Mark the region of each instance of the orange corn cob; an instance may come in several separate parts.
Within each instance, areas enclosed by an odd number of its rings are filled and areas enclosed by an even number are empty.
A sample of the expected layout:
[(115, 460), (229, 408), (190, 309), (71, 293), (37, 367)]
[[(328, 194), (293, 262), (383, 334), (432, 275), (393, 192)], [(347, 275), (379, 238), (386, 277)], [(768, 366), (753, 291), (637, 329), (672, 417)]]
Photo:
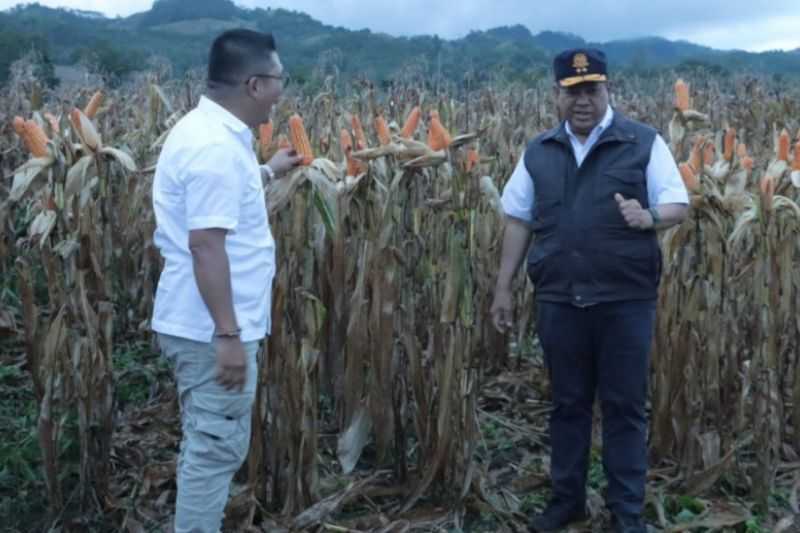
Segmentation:
[(19, 116), (14, 116), (12, 123), (13, 127), (18, 136), (23, 137), (25, 132), (25, 120)]
[(674, 85), (675, 95), (675, 108), (682, 112), (689, 110), (690, 106), (689, 91), (689, 87), (682, 79), (678, 79)]
[(725, 160), (729, 162), (733, 160), (734, 150), (736, 139), (736, 130), (730, 126), (726, 131), (724, 139), (724, 145), (723, 156)]
[(800, 140), (794, 145), (794, 151), (792, 165), (792, 170), (800, 170)]
[(700, 186), (699, 181), (696, 174), (689, 163), (684, 162), (679, 165), (680, 174), (687, 189), (691, 192), (695, 192), (699, 190)]
[(428, 135), (428, 144), (431, 149), (435, 151), (446, 149), (452, 141), (449, 133), (442, 124), (436, 111), (432, 111)]
[(737, 158), (742, 159), (747, 156), (747, 148), (745, 144), (743, 143), (739, 143), (737, 149)]
[(362, 124), (358, 116), (353, 115), (351, 121), (353, 131), (353, 135), (355, 142), (355, 148), (357, 151), (364, 150), (368, 146), (366, 140)]
[(777, 159), (789, 162), (790, 137), (788, 131), (784, 128), (781, 133), (778, 140), (778, 144)]
[(465, 165), (465, 169), (468, 173), (478, 166), (480, 160), (478, 150), (471, 148), (467, 150)]
[(299, 155), (303, 157), (301, 164), (304, 165), (309, 165), (313, 160), (313, 153), (310, 144), (302, 119), (298, 114), (293, 114), (289, 120), (289, 126), (291, 141), (292, 145)]
[(750, 157), (746, 155), (740, 159), (740, 163), (743, 168), (749, 172), (752, 172), (754, 161), (751, 157)]
[(48, 139), (46, 135), (39, 125), (34, 120), (24, 120), (20, 117), (13, 118), (13, 126), (16, 132), (20, 137), (25, 145), (27, 150), (35, 157), (46, 157), (48, 154), (48, 148), (47, 147)]
[(97, 91), (91, 98), (89, 102), (84, 110), (84, 114), (90, 119), (92, 119), (96, 116), (97, 112), (102, 104), (104, 100), (104, 93), (101, 91)]
[(767, 210), (771, 210), (775, 188), (775, 180), (772, 176), (765, 174), (760, 181), (760, 189), (762, 198), (762, 202), (764, 206)]
[(48, 112), (44, 112), (44, 117), (48, 122), (53, 134), (59, 133), (60, 128), (58, 119), (52, 114)]
[(375, 117), (374, 124), (380, 144), (383, 145), (387, 145), (391, 143), (391, 135), (387, 124), (383, 116), (379, 116)]
[(69, 119), (76, 133), (82, 134), (82, 129), (81, 125), (80, 112), (76, 107), (69, 113)]
[(688, 162), (692, 169), (696, 173), (702, 171), (703, 159), (703, 146), (705, 142), (705, 137), (699, 136), (695, 141), (692, 148), (689, 161)]
[(709, 142), (705, 144), (703, 151), (703, 158), (705, 166), (712, 166), (716, 157), (716, 150), (715, 145)]
[(362, 165), (356, 159), (351, 156), (353, 149), (353, 141), (351, 135), (346, 129), (342, 129), (340, 133), (340, 144), (344, 155), (346, 159), (346, 175), (355, 177), (361, 173)]
[(411, 111), (408, 116), (404, 125), (400, 133), (400, 136), (407, 139), (411, 138), (416, 131), (421, 117), (421, 111), (419, 106), (415, 106)]
[(264, 123), (259, 126), (259, 143), (261, 150), (262, 154), (266, 153), (272, 143), (273, 135), (273, 125), (271, 121), (267, 121), (269, 122)]

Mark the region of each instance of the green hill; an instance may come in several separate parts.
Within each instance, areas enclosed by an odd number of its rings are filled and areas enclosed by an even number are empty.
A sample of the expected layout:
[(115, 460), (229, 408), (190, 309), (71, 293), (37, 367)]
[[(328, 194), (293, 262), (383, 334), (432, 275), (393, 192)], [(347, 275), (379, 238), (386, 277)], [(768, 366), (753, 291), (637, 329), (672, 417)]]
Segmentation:
[(354, 31), (327, 25), (303, 13), (279, 9), (247, 9), (239, 7), (230, 0), (158, 0), (149, 11), (122, 18), (107, 18), (92, 12), (48, 8), (37, 4), (16, 7), (0, 13), (0, 81), (7, 79), (10, 63), (34, 47), (44, 52), (54, 63), (67, 65), (82, 61), (100, 66), (111, 75), (119, 77), (145, 66), (148, 56), (157, 55), (168, 58), (178, 72), (204, 64), (209, 46), (215, 35), (228, 28), (243, 26), (272, 32), (276, 37), (283, 60), (296, 78), (308, 78), (314, 68), (321, 64), (347, 75), (362, 75), (378, 81), (389, 78), (403, 67), (411, 65), (427, 74), (438, 72), (454, 80), (460, 80), (468, 72), (474, 73), (473, 78), (523, 78), (545, 72), (555, 52), (568, 47), (591, 44), (605, 49), (614, 68), (648, 70), (685, 65), (706, 67), (721, 73), (749, 71), (754, 73), (790, 75), (800, 73), (800, 51), (755, 53), (716, 50), (683, 41), (671, 41), (657, 37), (590, 44), (576, 35), (547, 31), (534, 35), (524, 26), (517, 25), (472, 32), (460, 39), (444, 40), (436, 36), (396, 37), (364, 30)]

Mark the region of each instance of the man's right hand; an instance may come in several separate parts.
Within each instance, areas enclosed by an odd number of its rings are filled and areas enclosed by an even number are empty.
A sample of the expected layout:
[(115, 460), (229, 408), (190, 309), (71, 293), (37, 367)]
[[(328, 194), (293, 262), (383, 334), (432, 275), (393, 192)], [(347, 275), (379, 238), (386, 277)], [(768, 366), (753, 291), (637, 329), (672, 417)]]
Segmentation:
[(497, 287), (494, 295), (493, 302), (490, 309), (493, 324), (497, 331), (504, 334), (508, 332), (512, 324), (512, 315), (513, 311), (512, 302), (512, 294), (510, 288), (505, 288)]
[(276, 175), (276, 179), (282, 177), (286, 172), (299, 165), (303, 159), (294, 149), (279, 149), (273, 156), (267, 164), (272, 168)]
[(217, 339), (216, 348), (217, 365), (216, 374), (216, 380), (223, 387), (228, 390), (239, 391), (243, 390), (247, 376), (247, 365), (246, 356), (243, 344), (238, 337), (221, 337)]

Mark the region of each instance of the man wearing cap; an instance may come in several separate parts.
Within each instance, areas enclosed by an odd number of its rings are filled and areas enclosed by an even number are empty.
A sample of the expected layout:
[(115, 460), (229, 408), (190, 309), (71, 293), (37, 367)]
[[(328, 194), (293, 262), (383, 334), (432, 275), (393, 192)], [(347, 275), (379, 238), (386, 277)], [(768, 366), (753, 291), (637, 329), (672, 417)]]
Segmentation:
[(647, 464), (647, 423), (645, 411), (649, 357), (662, 261), (656, 231), (682, 222), (688, 209), (688, 196), (674, 160), (664, 140), (653, 128), (627, 118), (610, 107), (605, 53), (594, 49), (573, 49), (559, 54), (554, 61), (556, 101), (561, 124), (531, 140), (504, 190), (502, 200), (507, 219), (500, 267), (491, 313), (494, 326), (503, 333), (511, 326), (512, 310), (511, 280), (528, 251), (528, 273), (536, 289), (537, 329), (551, 381), (553, 406), (550, 422), (552, 498), (546, 510), (531, 520), (532, 531), (552, 531), (585, 518), (586, 483), (591, 443), (593, 404), (598, 395), (603, 417), (603, 463), (608, 483), (606, 500), (616, 532), (646, 532), (641, 516), (644, 501)]

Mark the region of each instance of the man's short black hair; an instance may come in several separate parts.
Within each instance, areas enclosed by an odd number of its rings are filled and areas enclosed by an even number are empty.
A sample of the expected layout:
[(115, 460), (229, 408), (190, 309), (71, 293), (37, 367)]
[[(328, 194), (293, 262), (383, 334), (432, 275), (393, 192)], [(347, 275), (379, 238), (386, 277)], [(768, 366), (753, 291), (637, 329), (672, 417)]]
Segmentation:
[(208, 66), (208, 82), (231, 84), (238, 83), (248, 76), (260, 72), (254, 72), (263, 64), (265, 59), (270, 59), (271, 53), (276, 50), (275, 41), (272, 34), (245, 29), (235, 29), (224, 32), (215, 39), (211, 48)]

